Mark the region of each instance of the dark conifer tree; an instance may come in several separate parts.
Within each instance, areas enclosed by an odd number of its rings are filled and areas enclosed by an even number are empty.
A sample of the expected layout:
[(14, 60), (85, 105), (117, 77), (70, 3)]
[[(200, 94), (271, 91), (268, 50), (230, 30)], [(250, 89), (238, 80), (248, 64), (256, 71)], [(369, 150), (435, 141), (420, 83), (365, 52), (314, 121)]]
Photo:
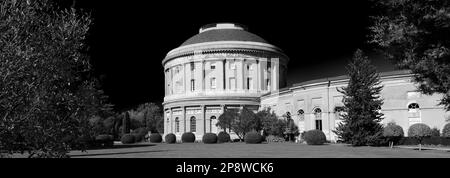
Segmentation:
[(379, 111), (383, 102), (379, 95), (383, 86), (380, 85), (380, 78), (374, 66), (370, 64), (370, 62), (361, 50), (357, 50), (347, 68), (348, 74), (350, 79), (347, 87), (344, 87), (337, 90), (344, 95), (343, 100), (345, 111), (343, 122), (338, 125), (335, 132), (342, 141), (356, 146), (369, 145), (374, 143), (382, 134), (382, 126), (380, 122), (382, 119), (382, 115)]

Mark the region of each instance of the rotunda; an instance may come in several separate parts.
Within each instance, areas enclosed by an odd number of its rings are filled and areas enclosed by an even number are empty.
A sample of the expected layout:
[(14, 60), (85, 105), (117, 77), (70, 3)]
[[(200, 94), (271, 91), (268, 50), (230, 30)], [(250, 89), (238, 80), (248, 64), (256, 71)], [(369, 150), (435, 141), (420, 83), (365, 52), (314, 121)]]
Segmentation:
[(276, 91), (286, 86), (286, 77), (288, 58), (282, 50), (255, 34), (249, 32), (244, 25), (233, 23), (217, 23), (206, 25), (200, 28), (199, 33), (188, 39), (178, 47), (168, 52), (162, 62), (165, 74), (165, 95), (163, 104), (164, 110), (164, 134), (174, 133), (179, 139), (184, 132), (194, 132), (198, 141), (205, 133), (217, 133), (222, 130), (216, 126), (218, 117), (227, 109), (238, 109), (245, 107), (255, 111), (259, 109), (261, 96), (272, 91)]

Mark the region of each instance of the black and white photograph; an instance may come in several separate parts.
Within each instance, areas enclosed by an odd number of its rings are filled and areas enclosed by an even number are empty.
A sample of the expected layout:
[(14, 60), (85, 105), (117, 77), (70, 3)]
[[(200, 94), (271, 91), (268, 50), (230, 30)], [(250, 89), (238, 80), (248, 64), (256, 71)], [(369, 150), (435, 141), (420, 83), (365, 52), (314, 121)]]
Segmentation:
[(0, 0), (0, 158), (5, 161), (20, 158), (96, 158), (151, 158), (147, 161), (157, 160), (169, 175), (239, 175), (248, 173), (264, 176), (272, 176), (277, 172), (289, 173), (284, 161), (301, 162), (303, 158), (450, 158), (450, 0), (370, 0), (348, 1), (164, 1), (22, 0)]

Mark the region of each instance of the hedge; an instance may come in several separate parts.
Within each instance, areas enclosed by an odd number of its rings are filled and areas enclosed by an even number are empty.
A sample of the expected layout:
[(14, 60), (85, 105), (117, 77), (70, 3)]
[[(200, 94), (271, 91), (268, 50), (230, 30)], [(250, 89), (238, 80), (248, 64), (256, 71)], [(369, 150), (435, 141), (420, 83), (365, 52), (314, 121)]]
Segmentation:
[(162, 136), (158, 133), (153, 133), (151, 134), (149, 139), (151, 143), (161, 143), (162, 141)]
[(204, 134), (202, 138), (202, 142), (206, 144), (210, 144), (217, 143), (218, 138), (216, 134), (214, 133), (208, 133)]
[(227, 132), (221, 131), (220, 133), (219, 131), (218, 138), (218, 143), (221, 143), (230, 142), (231, 140), (230, 136)]
[(191, 132), (187, 132), (183, 134), (181, 139), (183, 143), (191, 143), (195, 142), (195, 134), (194, 134)]
[(165, 138), (165, 142), (169, 144), (176, 143), (176, 138), (175, 134), (171, 133), (170, 133), (166, 135)]
[(124, 144), (131, 144), (136, 142), (135, 140), (135, 136), (132, 134), (124, 134), (121, 139), (121, 142)]
[(246, 134), (244, 138), (245, 143), (256, 144), (258, 144), (262, 142), (262, 137), (259, 133), (255, 132), (250, 132)]
[(306, 141), (308, 145), (323, 145), (326, 141), (326, 137), (322, 130), (308, 130), (304, 135), (305, 141)]

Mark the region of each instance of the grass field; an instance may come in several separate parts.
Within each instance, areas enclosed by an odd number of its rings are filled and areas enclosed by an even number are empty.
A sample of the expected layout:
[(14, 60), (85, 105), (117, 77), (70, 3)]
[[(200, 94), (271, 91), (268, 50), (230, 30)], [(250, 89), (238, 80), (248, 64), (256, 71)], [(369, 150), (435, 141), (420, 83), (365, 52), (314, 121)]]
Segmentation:
[(316, 146), (312, 146), (303, 144), (289, 143), (274, 143), (256, 144), (234, 143), (212, 144), (195, 143), (163, 144), (139, 143), (141, 144), (127, 145), (116, 144), (114, 148), (93, 150), (87, 150), (87, 152), (73, 151), (70, 154), (72, 158), (392, 158), (429, 158), (450, 158), (450, 152), (439, 150), (424, 150), (420, 151), (411, 149), (397, 148), (392, 149), (385, 147), (353, 147), (341, 144), (335, 144)]

